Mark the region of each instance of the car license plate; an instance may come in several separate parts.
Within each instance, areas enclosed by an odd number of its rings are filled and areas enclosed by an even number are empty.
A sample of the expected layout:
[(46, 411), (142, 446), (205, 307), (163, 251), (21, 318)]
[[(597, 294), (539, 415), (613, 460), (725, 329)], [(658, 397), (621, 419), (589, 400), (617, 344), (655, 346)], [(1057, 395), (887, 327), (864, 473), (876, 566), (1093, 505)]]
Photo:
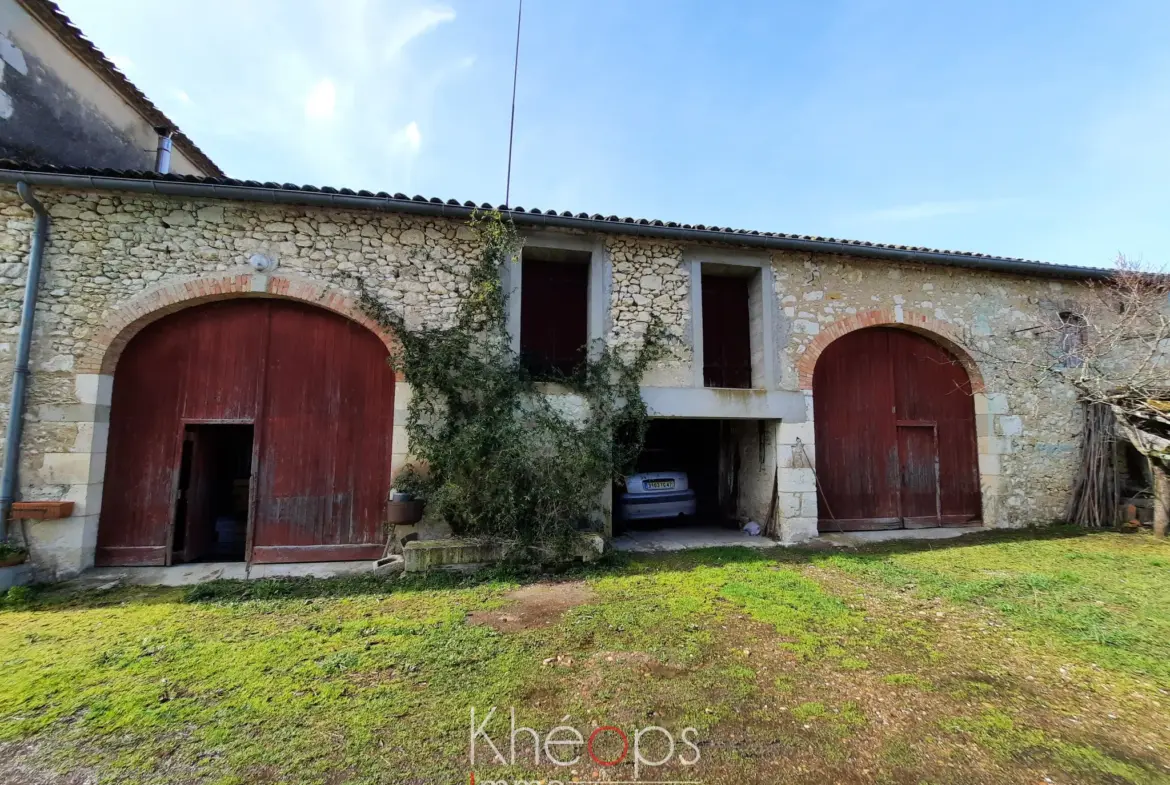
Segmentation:
[(676, 482), (672, 480), (652, 480), (644, 481), (644, 488), (648, 490), (655, 490), (672, 489)]

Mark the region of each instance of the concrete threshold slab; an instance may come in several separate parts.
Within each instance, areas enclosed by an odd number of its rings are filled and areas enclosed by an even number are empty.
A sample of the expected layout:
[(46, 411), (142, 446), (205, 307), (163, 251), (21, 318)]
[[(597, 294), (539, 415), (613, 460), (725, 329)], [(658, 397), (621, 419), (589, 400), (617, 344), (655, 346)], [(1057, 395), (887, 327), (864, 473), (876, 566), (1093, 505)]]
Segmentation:
[(883, 542), (906, 540), (928, 540), (949, 539), (977, 532), (987, 531), (988, 527), (980, 526), (955, 527), (915, 529), (900, 529), (833, 533), (822, 533), (816, 540), (843, 547), (854, 547)]
[(242, 562), (219, 562), (197, 563), (167, 566), (117, 567), (91, 568), (74, 580), (88, 586), (95, 586), (112, 583), (143, 585), (184, 586), (220, 579), (251, 580), (266, 578), (293, 577), (327, 578), (369, 572), (375, 569), (374, 561), (362, 561), (273, 564), (249, 564)]
[(761, 536), (750, 536), (741, 531), (709, 526), (688, 526), (648, 531), (631, 531), (614, 538), (611, 545), (615, 550), (640, 553), (676, 551), (699, 548), (724, 547), (772, 548), (780, 545), (776, 540)]

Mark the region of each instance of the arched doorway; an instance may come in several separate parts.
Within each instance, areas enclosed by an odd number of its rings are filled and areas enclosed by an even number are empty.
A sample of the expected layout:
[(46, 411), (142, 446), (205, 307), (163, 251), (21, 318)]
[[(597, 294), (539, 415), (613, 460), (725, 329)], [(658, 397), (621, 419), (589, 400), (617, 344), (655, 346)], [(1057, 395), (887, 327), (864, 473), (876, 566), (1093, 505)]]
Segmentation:
[(189, 307), (151, 323), (130, 340), (119, 359), (114, 376), (110, 439), (96, 556), (97, 565), (166, 564), (178, 561), (231, 558), (262, 563), (377, 558), (383, 550), (385, 504), (390, 481), (394, 380), (385, 344), (369, 330), (331, 311), (288, 300), (269, 298), (242, 298)]
[(969, 525), (981, 519), (981, 505), (974, 406), (970, 378), (961, 363), (943, 347), (918, 333), (898, 328), (874, 327), (848, 333), (827, 346), (817, 360), (813, 375), (814, 417), (820, 532), (830, 531)]

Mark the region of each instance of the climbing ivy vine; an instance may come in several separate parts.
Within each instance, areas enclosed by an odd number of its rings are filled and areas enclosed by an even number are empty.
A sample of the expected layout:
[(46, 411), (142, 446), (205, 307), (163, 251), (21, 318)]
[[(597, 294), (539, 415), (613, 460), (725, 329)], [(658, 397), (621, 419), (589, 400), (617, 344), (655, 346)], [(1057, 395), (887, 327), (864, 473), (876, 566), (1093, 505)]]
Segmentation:
[(543, 394), (541, 384), (551, 380), (530, 375), (511, 346), (506, 326), (507, 296), (500, 273), (517, 255), (522, 242), (513, 225), (496, 213), (474, 216), (470, 222), (481, 243), (481, 253), (471, 268), (469, 292), (461, 301), (452, 325), (409, 328), (400, 313), (362, 286), (360, 303), (369, 316), (396, 333), (402, 347), (390, 361), (412, 387), (406, 427), (418, 468), (408, 467), (395, 478), (395, 485), (426, 498), (428, 515), (447, 521), (457, 535), (506, 542), (518, 556), (536, 549), (555, 552), (569, 548), (579, 531), (597, 527), (602, 518), (601, 490), (629, 469), (641, 450), (649, 418), (639, 390), (645, 371), (665, 353), (666, 333), (661, 323), (653, 319), (641, 343), (616, 349), (601, 341), (590, 349), (588, 361), (571, 376), (554, 380), (570, 388), (576, 397)]

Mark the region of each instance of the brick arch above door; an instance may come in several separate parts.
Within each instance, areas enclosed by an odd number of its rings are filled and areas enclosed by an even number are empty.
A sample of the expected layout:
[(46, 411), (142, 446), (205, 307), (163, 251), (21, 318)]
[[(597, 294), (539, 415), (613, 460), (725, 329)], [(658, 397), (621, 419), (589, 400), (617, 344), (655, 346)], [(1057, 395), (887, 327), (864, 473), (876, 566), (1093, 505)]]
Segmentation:
[(820, 333), (806, 346), (797, 363), (800, 390), (812, 390), (816, 362), (827, 347), (837, 339), (852, 332), (870, 327), (881, 326), (901, 328), (923, 335), (946, 349), (965, 369), (970, 380), (972, 393), (985, 393), (984, 377), (978, 365), (953, 326), (920, 312), (907, 309), (882, 308), (863, 311), (823, 326)]
[(144, 328), (158, 319), (186, 308), (221, 300), (248, 297), (273, 297), (293, 300), (330, 310), (364, 327), (374, 333), (392, 355), (399, 349), (394, 334), (366, 315), (354, 299), (319, 281), (301, 276), (283, 274), (265, 275), (242, 273), (228, 275), (204, 276), (163, 283), (145, 290), (102, 315), (103, 325), (78, 359), (75, 368), (78, 373), (112, 375), (119, 359), (128, 342)]
[[(284, 297), (232, 297), (186, 307), (151, 322), (126, 344), (113, 379), (108, 448), (95, 560), (107, 565), (164, 564), (193, 557), (190, 549), (176, 546), (178, 531), (190, 531), (196, 495), (200, 514), (196, 516), (205, 546), (228, 495), (221, 483), (215, 495), (194, 479), (197, 465), (210, 472), (216, 465), (198, 459), (201, 446), (225, 443), (225, 428), (248, 427), (251, 470), (247, 470), (247, 540), (243, 557), (254, 562), (311, 561), (376, 558), (384, 548), (385, 505), (391, 477), (395, 381), (386, 363), (387, 347), (373, 332), (329, 309)], [(240, 521), (240, 509), (227, 516)]]

